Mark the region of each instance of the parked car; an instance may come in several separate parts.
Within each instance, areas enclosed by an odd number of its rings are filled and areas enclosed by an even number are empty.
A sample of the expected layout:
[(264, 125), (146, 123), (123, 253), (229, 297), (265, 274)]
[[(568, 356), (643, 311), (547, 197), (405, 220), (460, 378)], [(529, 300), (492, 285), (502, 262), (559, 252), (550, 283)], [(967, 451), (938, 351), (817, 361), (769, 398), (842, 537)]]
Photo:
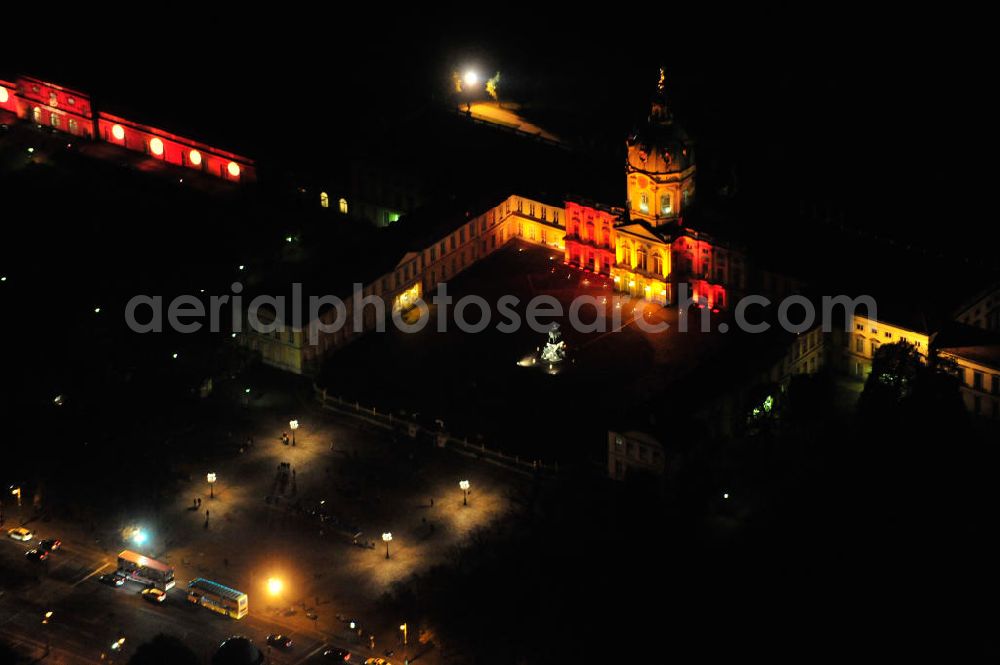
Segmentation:
[(47, 559), (49, 555), (48, 551), (43, 549), (39, 549), (35, 548), (37, 549), (32, 549), (25, 552), (25, 557), (33, 561), (43, 561)]
[(166, 599), (166, 593), (160, 589), (154, 588), (147, 588), (142, 591), (141, 594), (144, 599), (150, 602), (161, 603)]
[(10, 538), (21, 541), (28, 541), (34, 538), (34, 533), (27, 528), (19, 527), (8, 530), (8, 534)]
[(60, 549), (62, 544), (60, 540), (53, 538), (49, 538), (51, 539), (46, 539), (39, 542), (39, 547), (46, 550), (50, 552)]
[(99, 581), (104, 584), (111, 586), (120, 587), (124, 585), (125, 581), (124, 577), (116, 573), (107, 573), (100, 576)]
[(333, 648), (323, 651), (323, 658), (336, 661), (349, 661), (351, 657), (351, 653), (345, 649), (337, 648)]
[(285, 649), (289, 648), (294, 644), (291, 638), (285, 635), (279, 634), (271, 634), (267, 636), (266, 641), (269, 646)]

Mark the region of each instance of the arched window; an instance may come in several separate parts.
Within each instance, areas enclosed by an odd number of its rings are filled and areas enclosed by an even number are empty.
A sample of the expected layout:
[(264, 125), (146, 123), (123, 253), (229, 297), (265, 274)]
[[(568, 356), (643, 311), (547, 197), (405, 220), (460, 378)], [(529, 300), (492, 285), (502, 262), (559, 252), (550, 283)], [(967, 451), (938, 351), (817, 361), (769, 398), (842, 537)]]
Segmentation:
[(672, 200), (669, 193), (661, 195), (660, 200), (660, 213), (664, 215), (670, 214), (672, 211)]
[(327, 192), (320, 192), (320, 203), (321, 207), (325, 208), (329, 208), (329, 197)]
[(621, 247), (621, 257), (620, 261), (623, 265), (627, 265), (631, 266), (631, 249), (630, 245), (627, 241), (623, 241)]
[(348, 214), (348, 201), (344, 198), (340, 198), (338, 203), (339, 207), (339, 212), (342, 214)]
[(595, 224), (591, 221), (586, 222), (586, 235), (585, 239), (593, 241), (596, 238), (595, 233)]
[(647, 192), (642, 192), (640, 195), (640, 211), (649, 213), (649, 196)]
[(642, 270), (647, 270), (647, 253), (645, 248), (639, 247), (636, 252), (637, 258), (636, 267)]

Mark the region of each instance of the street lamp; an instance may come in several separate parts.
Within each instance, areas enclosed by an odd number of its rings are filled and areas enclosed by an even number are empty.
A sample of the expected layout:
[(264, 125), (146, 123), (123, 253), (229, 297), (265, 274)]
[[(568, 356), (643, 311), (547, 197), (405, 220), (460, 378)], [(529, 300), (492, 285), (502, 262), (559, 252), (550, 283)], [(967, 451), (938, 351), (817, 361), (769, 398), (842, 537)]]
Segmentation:
[(392, 535), (389, 531), (382, 534), (382, 538), (385, 543), (386, 547), (386, 553), (385, 558), (388, 559), (390, 558), (389, 551), (389, 544), (392, 540)]
[(399, 630), (402, 632), (403, 644), (406, 647), (408, 643), (408, 624), (404, 622), (399, 626)]
[(467, 500), (470, 487), (470, 482), (467, 480), (461, 480), (459, 483), (460, 489), (463, 491), (464, 495), (463, 501), (463, 505), (467, 506), (468, 504)]
[(289, 420), (289, 426), (292, 432), (292, 446), (296, 446), (295, 439), (295, 432), (299, 426), (299, 422), (296, 420)]
[(136, 528), (132, 534), (132, 539), (135, 544), (139, 546), (145, 544), (148, 540), (148, 534), (144, 530), (140, 528)]
[(217, 479), (216, 473), (210, 471), (206, 477), (208, 482), (210, 486), (210, 499), (214, 499), (214, 485)]
[(283, 583), (281, 579), (274, 577), (272, 577), (267, 580), (267, 584), (268, 592), (273, 596), (278, 596), (282, 592), (283, 588)]
[(463, 76), (463, 80), (466, 86), (470, 88), (474, 86), (478, 83), (478, 74), (473, 70), (467, 70)]

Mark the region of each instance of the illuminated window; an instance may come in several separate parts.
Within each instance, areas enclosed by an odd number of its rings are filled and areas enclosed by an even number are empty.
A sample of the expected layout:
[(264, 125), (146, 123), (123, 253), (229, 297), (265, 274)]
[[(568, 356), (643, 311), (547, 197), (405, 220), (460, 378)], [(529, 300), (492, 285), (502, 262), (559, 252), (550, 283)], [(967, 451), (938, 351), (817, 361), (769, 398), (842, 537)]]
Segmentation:
[(640, 195), (640, 210), (643, 212), (649, 212), (649, 198), (648, 193), (642, 192)]
[(58, 98), (55, 92), (49, 92), (49, 106), (54, 107), (58, 107)]
[(67, 103), (71, 106), (75, 106), (76, 102), (75, 98), (71, 96), (67, 98)]
[(42, 114), (40, 107), (34, 107), (32, 112), (33, 120), (36, 124), (41, 124)]
[(111, 130), (112, 135), (115, 140), (122, 141), (125, 137), (125, 131), (123, 127), (118, 124), (114, 124)]
[(164, 145), (161, 139), (154, 137), (149, 141), (149, 148), (152, 153), (157, 156), (163, 155), (164, 151)]
[(669, 194), (661, 195), (660, 204), (660, 212), (665, 215), (672, 213), (672, 205), (671, 198)]
[(340, 198), (338, 203), (339, 207), (340, 214), (348, 214), (348, 201), (344, 198)]
[(320, 203), (321, 207), (325, 208), (329, 208), (329, 195), (325, 192), (320, 192)]
[(9, 94), (7, 89), (1, 86), (0, 87), (0, 103), (7, 103), (9, 99)]
[(240, 176), (241, 171), (240, 167), (236, 162), (230, 161), (227, 166), (227, 170), (229, 175), (235, 178)]
[(191, 165), (196, 166), (200, 166), (202, 163), (202, 157), (199, 151), (192, 149), (189, 153), (189, 161)]
[(74, 135), (78, 133), (79, 127), (78, 129), (78, 124), (76, 120), (71, 117), (68, 121), (68, 128), (70, 133)]
[(57, 129), (60, 125), (60, 120), (59, 115), (55, 113), (50, 113), (50, 122), (52, 127)]

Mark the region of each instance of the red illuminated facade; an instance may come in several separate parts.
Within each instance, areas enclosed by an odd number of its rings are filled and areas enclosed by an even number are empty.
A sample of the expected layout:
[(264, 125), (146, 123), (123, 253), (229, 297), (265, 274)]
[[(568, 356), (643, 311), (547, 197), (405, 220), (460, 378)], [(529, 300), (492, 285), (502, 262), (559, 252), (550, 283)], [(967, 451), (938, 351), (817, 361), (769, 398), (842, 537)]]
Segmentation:
[(78, 91), (30, 77), (23, 76), (18, 78), (16, 87), (17, 97), (17, 113), (20, 118), (28, 120), (38, 125), (49, 127), (83, 138), (93, 138), (94, 134), (93, 110), (89, 96)]
[(615, 237), (615, 224), (620, 218), (620, 211), (570, 201), (566, 201), (566, 212), (565, 255), (568, 264), (611, 277), (612, 267), (616, 264)]
[(252, 182), (256, 180), (256, 170), (253, 160), (212, 146), (118, 116), (96, 110), (87, 94), (32, 77), (22, 76), (13, 84), (0, 80), (0, 108), (14, 113), (23, 120), (85, 139), (107, 142), (176, 166), (201, 172), (232, 182)]

